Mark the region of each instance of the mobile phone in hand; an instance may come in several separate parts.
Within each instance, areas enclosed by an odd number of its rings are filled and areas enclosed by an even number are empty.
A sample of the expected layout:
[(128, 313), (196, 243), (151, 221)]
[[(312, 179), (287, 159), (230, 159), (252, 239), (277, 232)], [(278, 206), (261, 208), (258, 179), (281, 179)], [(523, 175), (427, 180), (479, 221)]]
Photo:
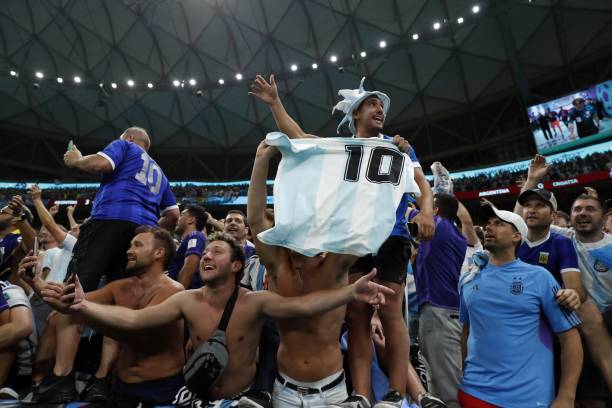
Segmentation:
[(416, 238), (418, 235), (418, 224), (417, 224), (413, 222), (408, 222), (407, 225), (408, 231), (411, 236), (411, 237)]
[(70, 140), (67, 147), (67, 151), (72, 151), (74, 149), (74, 145), (73, 140)]
[[(39, 252), (39, 241), (37, 236), (35, 236), (34, 239), (33, 256), (38, 256)], [(26, 269), (26, 273), (31, 277), (35, 276), (36, 269), (36, 265), (35, 265)]]

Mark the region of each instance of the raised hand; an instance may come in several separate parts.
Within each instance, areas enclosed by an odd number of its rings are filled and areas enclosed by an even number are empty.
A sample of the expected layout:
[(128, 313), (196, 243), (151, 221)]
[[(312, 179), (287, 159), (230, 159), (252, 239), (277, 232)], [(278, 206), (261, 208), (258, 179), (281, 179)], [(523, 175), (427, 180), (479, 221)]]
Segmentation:
[(68, 215), (73, 215), (75, 210), (76, 205), (71, 205), (66, 207), (66, 211)]
[(53, 218), (59, 211), (59, 207), (58, 205), (54, 205), (49, 208), (49, 212)]
[(273, 73), (269, 78), (269, 83), (262, 75), (257, 75), (255, 79), (251, 85), (249, 95), (252, 95), (256, 97), (260, 100), (268, 105), (271, 105), (279, 99), (277, 87)]
[(34, 184), (29, 188), (29, 192), (31, 196), (32, 200), (41, 200), (42, 196), (42, 191), (39, 185), (38, 184)]
[(65, 163), (67, 167), (75, 167), (76, 163), (82, 158), (82, 156), (81, 152), (77, 149), (76, 145), (73, 145), (72, 150), (66, 151), (63, 158), (64, 162)]
[(371, 281), (375, 276), (377, 272), (375, 268), (369, 273), (362, 277), (353, 284), (353, 295), (355, 300), (361, 301), (376, 307), (386, 303), (385, 295), (392, 295), (396, 293), (393, 290), (385, 286), (384, 286)]
[[(18, 276), (29, 285), (38, 293), (43, 289), (46, 283), (42, 278), (42, 258), (43, 254), (40, 254), (34, 257), (32, 249), (21, 260), (18, 265)], [(34, 268), (34, 275), (31, 274), (32, 268)]]
[(258, 146), (256, 153), (256, 157), (268, 160), (274, 156), (278, 153), (278, 149), (276, 147), (268, 145), (265, 140), (262, 140)]
[(393, 138), (393, 144), (395, 144), (398, 148), (398, 149), (404, 153), (409, 154), (411, 149), (409, 142), (399, 135), (395, 135)]
[(531, 161), (528, 172), (528, 179), (530, 180), (539, 182), (541, 180), (547, 175), (550, 164), (546, 164), (546, 159), (543, 155), (536, 154), (534, 158)]

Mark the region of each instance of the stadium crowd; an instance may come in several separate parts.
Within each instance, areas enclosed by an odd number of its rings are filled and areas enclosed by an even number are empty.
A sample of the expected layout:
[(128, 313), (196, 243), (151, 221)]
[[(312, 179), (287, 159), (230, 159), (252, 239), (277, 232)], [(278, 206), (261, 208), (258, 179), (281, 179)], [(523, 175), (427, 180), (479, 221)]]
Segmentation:
[[(342, 217), (342, 208), (317, 208), (315, 200), (291, 209), (267, 207), (269, 164), (281, 148), (264, 141), (258, 147), (248, 188), (246, 211), (230, 210), (221, 221), (213, 218), (204, 207), (193, 203), (179, 208), (177, 197), (242, 193), (239, 187), (222, 190), (189, 186), (174, 189), (149, 153), (150, 140), (144, 128), (131, 127), (97, 154), (84, 155), (73, 145), (62, 157), (67, 168), (103, 175), (89, 217), (77, 221), (70, 206), (67, 226), (57, 223), (48, 201), (90, 194), (89, 190), (43, 190), (36, 184), (12, 193), (0, 215), (0, 399), (13, 400), (15, 404), (61, 404), (76, 401), (112, 407), (377, 407), (609, 407), (612, 382), (612, 211), (593, 188), (568, 203), (558, 203), (553, 193), (537, 187), (546, 178), (564, 178), (590, 170), (609, 169), (610, 153), (555, 164), (536, 154), (531, 162), (513, 211), (502, 210), (484, 200), (477, 220), (453, 194), (469, 185), (464, 180), (434, 180), (433, 190), (426, 179), (414, 151), (403, 138), (381, 135), (390, 98), (382, 92), (367, 92), (360, 85), (335, 107), (345, 114), (343, 122), (363, 144), (345, 146), (356, 157), (378, 138), (393, 141), (389, 173), (367, 169), (368, 180), (359, 180), (360, 163), (345, 166), (344, 181), (373, 189), (400, 179), (402, 166), (393, 166), (393, 158), (411, 161), (408, 183), (418, 195), (393, 189), (397, 201), (373, 199), (387, 190), (351, 199), (364, 213), (374, 204), (382, 219), (364, 232), (361, 218)], [(273, 80), (257, 76), (250, 94), (269, 107), (279, 129), (294, 142), (313, 143), (324, 148), (327, 139), (313, 140), (285, 111)], [(297, 226), (314, 224), (324, 212), (345, 231), (340, 251), (311, 251), (298, 243), (312, 231)], [(514, 183), (521, 171), (471, 179), (469, 186), (479, 189), (501, 180)], [(354, 251), (347, 248), (382, 236), (378, 251)], [(269, 232), (282, 229), (291, 231), (284, 246)], [(380, 230), (386, 213), (390, 215), (389, 230)], [(314, 235), (334, 235), (321, 225)]]
[[(568, 155), (559, 160), (553, 162), (554, 165), (544, 180), (563, 180), (598, 171), (609, 171), (612, 167), (612, 151), (602, 153), (592, 153), (584, 157)], [(248, 185), (230, 185), (200, 186), (187, 183), (172, 188), (178, 202), (190, 202), (204, 204), (212, 204), (229, 202), (236, 198), (247, 194)], [(485, 172), (453, 179), (454, 190), (459, 192), (488, 190), (510, 186), (520, 181), (525, 172), (523, 169), (509, 169), (491, 172)], [(68, 188), (60, 186), (46, 190), (45, 198), (48, 203), (63, 200), (70, 200), (83, 203), (87, 200), (94, 201), (97, 188)], [(6, 205), (14, 195), (21, 194), (26, 187), (25, 183), (22, 188), (0, 188), (0, 205)], [(24, 197), (27, 206), (34, 205), (28, 197)], [(269, 185), (267, 191), (270, 196), (273, 192), (273, 186)]]

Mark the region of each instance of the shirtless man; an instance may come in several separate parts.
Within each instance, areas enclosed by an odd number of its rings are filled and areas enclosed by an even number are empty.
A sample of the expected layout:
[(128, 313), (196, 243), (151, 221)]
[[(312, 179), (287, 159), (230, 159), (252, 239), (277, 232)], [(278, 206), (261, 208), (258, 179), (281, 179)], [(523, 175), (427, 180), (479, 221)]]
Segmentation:
[[(46, 291), (45, 298), (51, 301), (61, 301), (62, 306), (99, 331), (115, 335), (119, 333), (140, 333), (145, 330), (152, 330), (185, 319), (194, 349), (209, 339), (217, 328), (225, 307), (235, 290), (239, 292), (226, 332), (226, 341), (229, 357), (227, 367), (208, 390), (194, 390), (201, 397), (211, 400), (234, 397), (249, 387), (255, 376), (256, 352), (265, 316), (284, 318), (313, 315), (336, 308), (350, 301), (360, 300), (375, 305), (384, 304), (385, 294), (392, 294), (391, 290), (370, 281), (375, 274), (374, 270), (354, 284), (333, 290), (319, 292), (300, 297), (285, 298), (268, 291), (251, 292), (239, 286), (244, 267), (244, 251), (229, 234), (217, 233), (210, 236), (202, 258), (200, 272), (204, 286), (200, 289), (188, 290), (174, 295), (160, 304), (135, 311), (124, 307), (98, 304), (86, 299), (78, 281), (65, 287), (63, 297), (55, 291)], [(205, 406), (191, 393), (181, 390), (174, 403), (180, 406)]]
[[(390, 296), (387, 303), (378, 313), (387, 334), (387, 346), (390, 354), (396, 357), (389, 362), (389, 390), (373, 408), (397, 408), (401, 406), (409, 367), (409, 342), (408, 331), (402, 314), (404, 285), (409, 254), (407, 249), (409, 234), (406, 225), (406, 213), (410, 198), (405, 193), (396, 211), (396, 223), (390, 236), (383, 244), (375, 256), (368, 255), (357, 260), (353, 257), (349, 280), (354, 281), (375, 266), (378, 271), (377, 281), (394, 290), (396, 296)], [(397, 135), (393, 138), (382, 134), (384, 122), (390, 101), (387, 95), (377, 91), (369, 92), (363, 90), (363, 81), (358, 90), (342, 90), (338, 93), (346, 98), (333, 108), (343, 111), (345, 115), (338, 128), (346, 123), (355, 138), (380, 138), (393, 141), (401, 151), (408, 154), (414, 168), (414, 180), (422, 193), (417, 200), (421, 211), (412, 221), (418, 225), (418, 240), (429, 240), (433, 237), (435, 226), (433, 219), (433, 193), (415, 154), (406, 140)], [(362, 304), (353, 303), (348, 305), (346, 317), (349, 336), (348, 353), (354, 394), (345, 401), (333, 406), (347, 408), (371, 408), (371, 342), (370, 321), (374, 309)], [(268, 105), (279, 130), (292, 139), (319, 137), (306, 133), (288, 114), (281, 103), (273, 74), (268, 82), (259, 74), (252, 85), (249, 93)], [(263, 229), (257, 230), (249, 217), (253, 237)], [(261, 243), (256, 243), (257, 251), (260, 252)], [(279, 287), (279, 293), (284, 294)]]
[[(310, 406), (325, 406), (346, 400), (347, 396), (339, 338), (346, 308), (343, 306), (315, 316), (298, 319), (276, 319), (280, 337), (280, 346), (278, 352), (278, 363), (279, 373), (274, 387), (273, 406), (282, 408), (292, 406), (301, 406), (302, 401)], [(348, 271), (357, 256), (323, 253), (311, 258), (302, 255), (283, 247), (266, 245), (257, 239), (257, 234), (272, 227), (273, 222), (266, 212), (266, 181), (270, 159), (278, 151), (262, 141), (257, 151), (248, 192), (248, 221), (251, 228), (255, 245), (261, 261), (265, 265), (270, 281), (270, 289), (284, 296), (297, 296), (324, 289), (345, 287), (348, 283)], [(315, 390), (315, 392), (305, 392), (301, 389)]]
[[(165, 324), (164, 328), (136, 333), (127, 333), (109, 330), (103, 332), (120, 342), (119, 358), (116, 367), (117, 377), (111, 397), (111, 407), (135, 406), (141, 403), (148, 406), (170, 404), (183, 383), (181, 371), (184, 364), (183, 341), (183, 322), (179, 320)], [(162, 302), (174, 294), (183, 291), (183, 286), (163, 273), (175, 253), (174, 241), (166, 230), (156, 227), (142, 226), (136, 229), (136, 233), (127, 252), (128, 261), (126, 269), (135, 276), (114, 281), (99, 289), (85, 294), (87, 301), (101, 304), (118, 305), (132, 309), (149, 308)], [(33, 280), (25, 274), (26, 268), (37, 264), (37, 258), (29, 255), (20, 265), (20, 275), (29, 282), (50, 305), (63, 313), (73, 312), (50, 296), (56, 289), (61, 294), (61, 285), (46, 285), (37, 275)], [(77, 315), (72, 319), (79, 320)], [(40, 388), (44, 388), (44, 382)]]

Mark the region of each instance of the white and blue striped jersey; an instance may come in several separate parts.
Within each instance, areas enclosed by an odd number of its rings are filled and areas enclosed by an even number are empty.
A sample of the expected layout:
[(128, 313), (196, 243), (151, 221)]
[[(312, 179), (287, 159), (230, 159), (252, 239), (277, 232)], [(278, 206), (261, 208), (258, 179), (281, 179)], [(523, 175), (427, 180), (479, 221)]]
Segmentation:
[(578, 256), (578, 262), (581, 272), (582, 282), (589, 298), (595, 302), (602, 311), (612, 306), (612, 235), (606, 233), (602, 240), (592, 243), (586, 243), (580, 242), (577, 238), (573, 228), (563, 228), (555, 226), (551, 226), (552, 231), (570, 238)]
[(405, 192), (420, 193), (414, 179), (414, 167), (408, 155), (401, 153), (393, 143), (387, 140), (375, 138), (290, 139), (280, 132), (269, 133), (266, 139), (267, 143), (278, 148), (283, 156), (279, 165), (274, 185), (275, 227), (259, 234), (258, 238), (265, 244), (286, 247), (308, 256), (314, 256), (322, 252), (329, 252), (362, 256), (376, 252), (391, 233), (396, 219), (396, 210)]

